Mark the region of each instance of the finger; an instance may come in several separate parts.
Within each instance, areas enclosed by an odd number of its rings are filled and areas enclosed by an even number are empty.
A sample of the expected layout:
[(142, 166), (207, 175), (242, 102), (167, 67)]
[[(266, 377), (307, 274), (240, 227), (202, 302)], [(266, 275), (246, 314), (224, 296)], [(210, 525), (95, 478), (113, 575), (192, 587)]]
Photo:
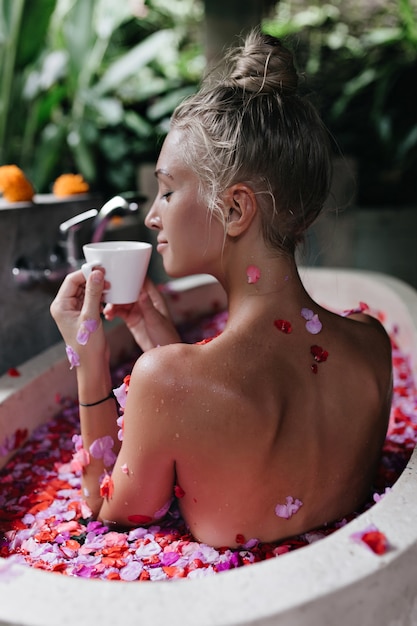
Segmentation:
[(116, 314), (114, 305), (110, 303), (107, 303), (104, 308), (103, 310), (103, 314), (106, 319), (106, 320), (111, 321), (116, 317)]
[(146, 291), (142, 291), (139, 298), (139, 302), (142, 314), (145, 321), (147, 325), (153, 326), (160, 323), (161, 319), (163, 316), (158, 309), (158, 303), (154, 303), (150, 296)]
[(83, 315), (87, 318), (98, 319), (100, 316), (102, 297), (104, 286), (104, 275), (102, 271), (98, 269), (94, 269), (91, 273), (86, 283), (84, 303), (82, 310)]
[(65, 297), (73, 296), (78, 292), (79, 288), (84, 286), (86, 281), (82, 271), (78, 270), (67, 274), (67, 275), (62, 283), (57, 295)]
[(142, 292), (140, 296), (139, 301), (149, 340), (150, 340), (153, 346), (179, 342), (180, 338), (170, 319), (165, 316), (158, 310), (158, 306), (154, 304), (149, 296), (146, 292)]
[(104, 308), (103, 312), (106, 318), (110, 321), (116, 317), (120, 317), (121, 319), (126, 320), (129, 315), (136, 304), (132, 305), (133, 304), (123, 305), (116, 305), (109, 303), (107, 303)]
[(168, 317), (168, 309), (164, 297), (154, 283), (147, 277), (144, 284), (144, 290), (149, 296), (154, 306), (163, 316)]

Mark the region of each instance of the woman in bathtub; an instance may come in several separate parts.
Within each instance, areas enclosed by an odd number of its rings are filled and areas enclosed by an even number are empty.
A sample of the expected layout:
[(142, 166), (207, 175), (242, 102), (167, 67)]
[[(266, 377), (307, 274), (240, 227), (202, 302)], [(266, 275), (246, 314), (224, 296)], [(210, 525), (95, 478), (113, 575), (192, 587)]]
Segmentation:
[(329, 189), (329, 158), (327, 134), (314, 108), (296, 92), (298, 79), (290, 52), (276, 39), (253, 32), (229, 57), (226, 76), (204, 82), (199, 92), (177, 107), (155, 169), (160, 190), (147, 216), (146, 225), (157, 231), (158, 247), (168, 276), (177, 277), (198, 273), (213, 274), (228, 295), (228, 322), (223, 333), (205, 344), (183, 345), (166, 313), (160, 293), (148, 282), (134, 306), (106, 305), (105, 317), (122, 316), (144, 352), (133, 368), (125, 407), (123, 442), (118, 441), (117, 407), (110, 393), (109, 352), (101, 322), (105, 277), (100, 269), (94, 270), (86, 283), (81, 270), (66, 277), (51, 309), (77, 373), (84, 461), (82, 490), (94, 516), (126, 528), (161, 520), (174, 496), (195, 539), (216, 546), (236, 546), (254, 538), (266, 543), (304, 532), (343, 517), (358, 508), (369, 496), (387, 428), (391, 398), (391, 351), (388, 337), (379, 322), (360, 312), (343, 317), (332, 313), (311, 299), (301, 282), (294, 259), (295, 247), (321, 210)]

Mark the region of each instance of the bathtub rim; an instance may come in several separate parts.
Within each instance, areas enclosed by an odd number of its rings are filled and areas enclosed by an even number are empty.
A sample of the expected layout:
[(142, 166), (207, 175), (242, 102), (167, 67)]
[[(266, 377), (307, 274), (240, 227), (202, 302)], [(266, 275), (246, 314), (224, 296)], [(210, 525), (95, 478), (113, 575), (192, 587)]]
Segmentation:
[[(266, 624), (279, 617), (281, 624), (293, 623), (304, 624), (300, 611), (318, 604), (325, 597), (339, 594), (349, 588), (357, 587), (363, 594), (368, 589), (367, 599), (373, 603), (372, 589), (375, 585), (373, 579), (408, 554), (417, 555), (417, 530), (413, 521), (417, 516), (417, 505), (415, 495), (415, 480), (417, 465), (417, 451), (414, 450), (409, 463), (389, 494), (367, 511), (333, 534), (299, 550), (270, 560), (196, 580), (164, 581), (138, 585), (117, 581), (85, 580), (32, 569), (25, 565), (9, 565), (0, 559), (0, 589), (3, 593), (0, 608), (0, 624), (10, 623), (49, 626), (55, 625), (57, 619), (51, 611), (47, 617), (42, 612), (42, 608), (53, 603), (61, 607), (69, 604), (70, 610), (66, 623), (91, 624), (91, 616), (87, 608), (94, 602), (96, 618), (108, 625), (119, 619), (121, 602), (127, 609), (123, 618), (126, 626), (137, 624), (140, 617), (146, 622), (199, 625)], [(407, 299), (411, 313), (417, 321), (417, 292), (397, 279), (376, 273), (353, 270), (329, 270), (343, 276), (344, 272), (372, 280), (379, 280), (403, 299)], [(366, 529), (372, 523), (385, 534), (394, 548), (381, 556), (374, 555), (366, 546), (353, 542), (351, 534)], [(27, 602), (18, 602), (23, 584), (30, 590)], [(45, 360), (56, 354), (53, 349), (40, 356)], [(89, 585), (88, 593), (81, 594), (80, 586)], [(417, 557), (412, 575), (417, 579)], [(68, 600), (75, 594), (78, 599), (77, 604)], [(297, 622), (291, 621), (295, 611), (298, 615)], [(14, 576), (8, 578), (7, 571), (10, 567)], [(314, 274), (318, 269), (308, 268), (308, 273)], [(15, 384), (24, 386), (24, 380), (17, 380)], [(384, 601), (390, 599), (388, 589)]]

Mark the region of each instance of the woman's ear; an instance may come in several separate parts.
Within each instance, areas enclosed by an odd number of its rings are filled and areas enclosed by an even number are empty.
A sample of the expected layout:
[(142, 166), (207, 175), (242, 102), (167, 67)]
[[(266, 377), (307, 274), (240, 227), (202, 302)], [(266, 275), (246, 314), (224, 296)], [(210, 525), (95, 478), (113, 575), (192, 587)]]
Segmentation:
[(243, 183), (237, 183), (228, 188), (224, 198), (226, 217), (226, 231), (228, 236), (236, 237), (244, 233), (249, 227), (256, 214), (258, 209), (255, 195), (251, 187)]

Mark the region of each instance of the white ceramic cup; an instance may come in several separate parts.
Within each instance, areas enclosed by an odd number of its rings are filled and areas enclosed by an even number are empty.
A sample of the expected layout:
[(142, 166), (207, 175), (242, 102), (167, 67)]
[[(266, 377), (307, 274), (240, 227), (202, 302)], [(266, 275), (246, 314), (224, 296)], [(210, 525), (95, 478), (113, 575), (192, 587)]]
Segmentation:
[(105, 279), (110, 283), (110, 287), (104, 294), (105, 303), (120, 304), (126, 304), (136, 302), (147, 272), (152, 250), (152, 245), (146, 242), (128, 241), (104, 241), (106, 242), (90, 243), (83, 246), (83, 250), (86, 261), (81, 267), (86, 280), (94, 267), (100, 266), (105, 269)]

